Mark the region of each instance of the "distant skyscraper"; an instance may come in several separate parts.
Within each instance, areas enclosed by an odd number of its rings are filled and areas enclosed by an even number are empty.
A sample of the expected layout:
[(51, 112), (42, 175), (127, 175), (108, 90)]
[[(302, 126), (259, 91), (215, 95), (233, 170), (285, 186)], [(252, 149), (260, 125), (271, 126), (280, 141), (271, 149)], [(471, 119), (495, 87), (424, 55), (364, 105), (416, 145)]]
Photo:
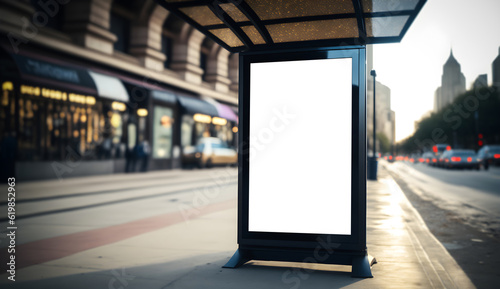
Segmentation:
[(440, 110), (438, 109), (442, 107), (440, 93), (441, 95), (441, 87), (438, 87), (435, 92), (434, 97), (434, 111), (437, 112)]
[(478, 76), (475, 80), (473, 84), (473, 88), (474, 90), (478, 89), (482, 87), (486, 87), (488, 86), (487, 81), (487, 74), (480, 74), (482, 75), (478, 75)]
[(465, 86), (465, 77), (461, 71), (461, 67), (460, 65), (453, 55), (452, 50), (448, 59), (443, 67), (443, 72), (441, 86), (435, 93), (435, 106), (434, 110), (437, 112), (442, 109), (449, 104), (451, 104), (456, 97), (466, 91)]
[(500, 46), (499, 48), (499, 54), (493, 62), (492, 65), (492, 77), (493, 85), (500, 87)]

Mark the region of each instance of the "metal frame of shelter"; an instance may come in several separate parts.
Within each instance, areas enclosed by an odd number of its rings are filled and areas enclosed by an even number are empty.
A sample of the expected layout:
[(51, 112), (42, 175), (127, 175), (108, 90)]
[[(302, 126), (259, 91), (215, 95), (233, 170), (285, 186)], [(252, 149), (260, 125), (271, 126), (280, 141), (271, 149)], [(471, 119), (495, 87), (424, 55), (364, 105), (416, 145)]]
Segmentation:
[[(381, 43), (400, 42), (427, 0), (403, 0), (397, 1), (375, 0), (318, 0), (314, 1), (288, 0), (275, 1), (255, 0), (155, 0), (161, 5), (187, 22), (220, 45), (231, 52), (296, 48), (360, 45)], [(316, 32), (322, 29), (330, 29), (326, 34), (322, 31)], [(339, 33), (329, 33), (337, 29)], [(287, 33), (295, 29), (291, 35)]]

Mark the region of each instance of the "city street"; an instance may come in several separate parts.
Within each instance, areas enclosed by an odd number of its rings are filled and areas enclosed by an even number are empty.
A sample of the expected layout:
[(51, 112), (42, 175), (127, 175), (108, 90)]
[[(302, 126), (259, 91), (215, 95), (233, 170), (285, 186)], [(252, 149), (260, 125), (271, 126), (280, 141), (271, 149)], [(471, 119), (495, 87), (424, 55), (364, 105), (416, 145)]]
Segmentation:
[[(237, 247), (236, 221), (237, 175), (236, 168), (215, 168), (127, 174), (20, 183), (16, 185), (16, 283), (10, 283), (5, 273), (1, 275), (0, 283), (9, 282), (10, 288), (216, 288), (320, 288), (327, 286), (357, 288), (474, 288), (469, 279), (445, 249), (433, 236), (392, 178), (381, 168), (378, 182), (368, 181), (367, 244), (368, 252), (378, 260), (372, 269), (374, 278), (360, 279), (350, 277), (351, 266), (252, 261), (238, 269), (221, 269)], [(4, 260), (10, 240), (3, 238), (0, 247), (0, 257)], [(1, 213), (6, 216), (6, 200), (2, 198)], [(9, 226), (5, 221), (0, 224), (3, 229)], [(7, 236), (8, 231), (2, 231), (2, 237)]]
[[(16, 218), (19, 229), (17, 243), (21, 244), (43, 239), (116, 225), (168, 213), (180, 212), (187, 222), (191, 216), (196, 216), (196, 208), (228, 201), (235, 201), (236, 197), (237, 171), (233, 168), (221, 168), (207, 171), (196, 170), (188, 171), (173, 171), (153, 172), (145, 174), (126, 174), (85, 178), (64, 179), (60, 181), (52, 181), (20, 184), (16, 185)], [(6, 212), (5, 197), (1, 201), (0, 211)], [(2, 228), (6, 227), (6, 214), (2, 214)]]
[(466, 222), (479, 229), (492, 234), (499, 238), (500, 234), (500, 201), (500, 168), (494, 167), (487, 171), (465, 170), (450, 170), (439, 168), (429, 166), (425, 164), (413, 164), (398, 162), (396, 163), (385, 163), (387, 168), (394, 172), (407, 183), (416, 192), (423, 198), (431, 201), (436, 205), (445, 210), (452, 211), (460, 216)]
[(390, 163), (382, 161), (381, 165), (389, 170), (413, 205), (418, 211), (433, 234), (447, 249), (478, 288), (496, 288), (500, 278), (498, 270), (500, 263), (500, 218), (499, 214), (500, 200), (500, 169), (493, 167), (488, 171), (464, 170), (448, 170), (429, 166), (425, 164), (413, 164), (400, 162)]

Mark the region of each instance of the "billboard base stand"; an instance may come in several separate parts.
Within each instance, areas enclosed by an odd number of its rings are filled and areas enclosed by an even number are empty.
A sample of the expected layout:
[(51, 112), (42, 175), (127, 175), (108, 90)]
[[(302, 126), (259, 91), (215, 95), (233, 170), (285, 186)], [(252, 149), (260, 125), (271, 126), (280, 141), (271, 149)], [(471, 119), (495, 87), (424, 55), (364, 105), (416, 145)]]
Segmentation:
[[(287, 262), (307, 262), (304, 260), (310, 260), (314, 261), (314, 250), (305, 250), (299, 249), (287, 250), (265, 247), (248, 247), (242, 248), (240, 247), (226, 264), (221, 268), (230, 268), (235, 269), (252, 260)], [(318, 262), (308, 262), (310, 263), (329, 264), (348, 265), (352, 265), (351, 277), (356, 278), (372, 278), (371, 267), (373, 264), (377, 263), (375, 258), (370, 255), (365, 251), (336, 251), (336, 252), (328, 256), (328, 258), (323, 260), (317, 260)]]
[(246, 255), (241, 249), (237, 249), (236, 251), (231, 258), (222, 268), (237, 268), (241, 266), (245, 263), (251, 260), (250, 258), (246, 257)]
[(373, 278), (373, 276), (371, 272), (371, 266), (377, 262), (375, 258), (367, 254), (363, 255), (365, 256), (357, 256), (353, 257), (352, 262), (352, 270), (351, 277), (356, 278)]

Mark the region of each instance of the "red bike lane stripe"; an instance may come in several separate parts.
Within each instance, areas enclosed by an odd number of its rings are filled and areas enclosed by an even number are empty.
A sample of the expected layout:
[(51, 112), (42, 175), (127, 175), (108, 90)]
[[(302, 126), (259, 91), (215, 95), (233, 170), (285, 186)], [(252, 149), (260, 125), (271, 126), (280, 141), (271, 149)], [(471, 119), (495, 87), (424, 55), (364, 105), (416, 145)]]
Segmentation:
[[(235, 206), (235, 200), (229, 200), (224, 202), (213, 204), (198, 208), (188, 207), (182, 213), (179, 211), (160, 215), (126, 223), (57, 237), (40, 240), (16, 246), (16, 270), (30, 266), (47, 262), (65, 257), (87, 250), (117, 242), (126, 239), (186, 221), (192, 220), (211, 213), (231, 208)], [(0, 254), (2, 260), (9, 260), (6, 247)]]

